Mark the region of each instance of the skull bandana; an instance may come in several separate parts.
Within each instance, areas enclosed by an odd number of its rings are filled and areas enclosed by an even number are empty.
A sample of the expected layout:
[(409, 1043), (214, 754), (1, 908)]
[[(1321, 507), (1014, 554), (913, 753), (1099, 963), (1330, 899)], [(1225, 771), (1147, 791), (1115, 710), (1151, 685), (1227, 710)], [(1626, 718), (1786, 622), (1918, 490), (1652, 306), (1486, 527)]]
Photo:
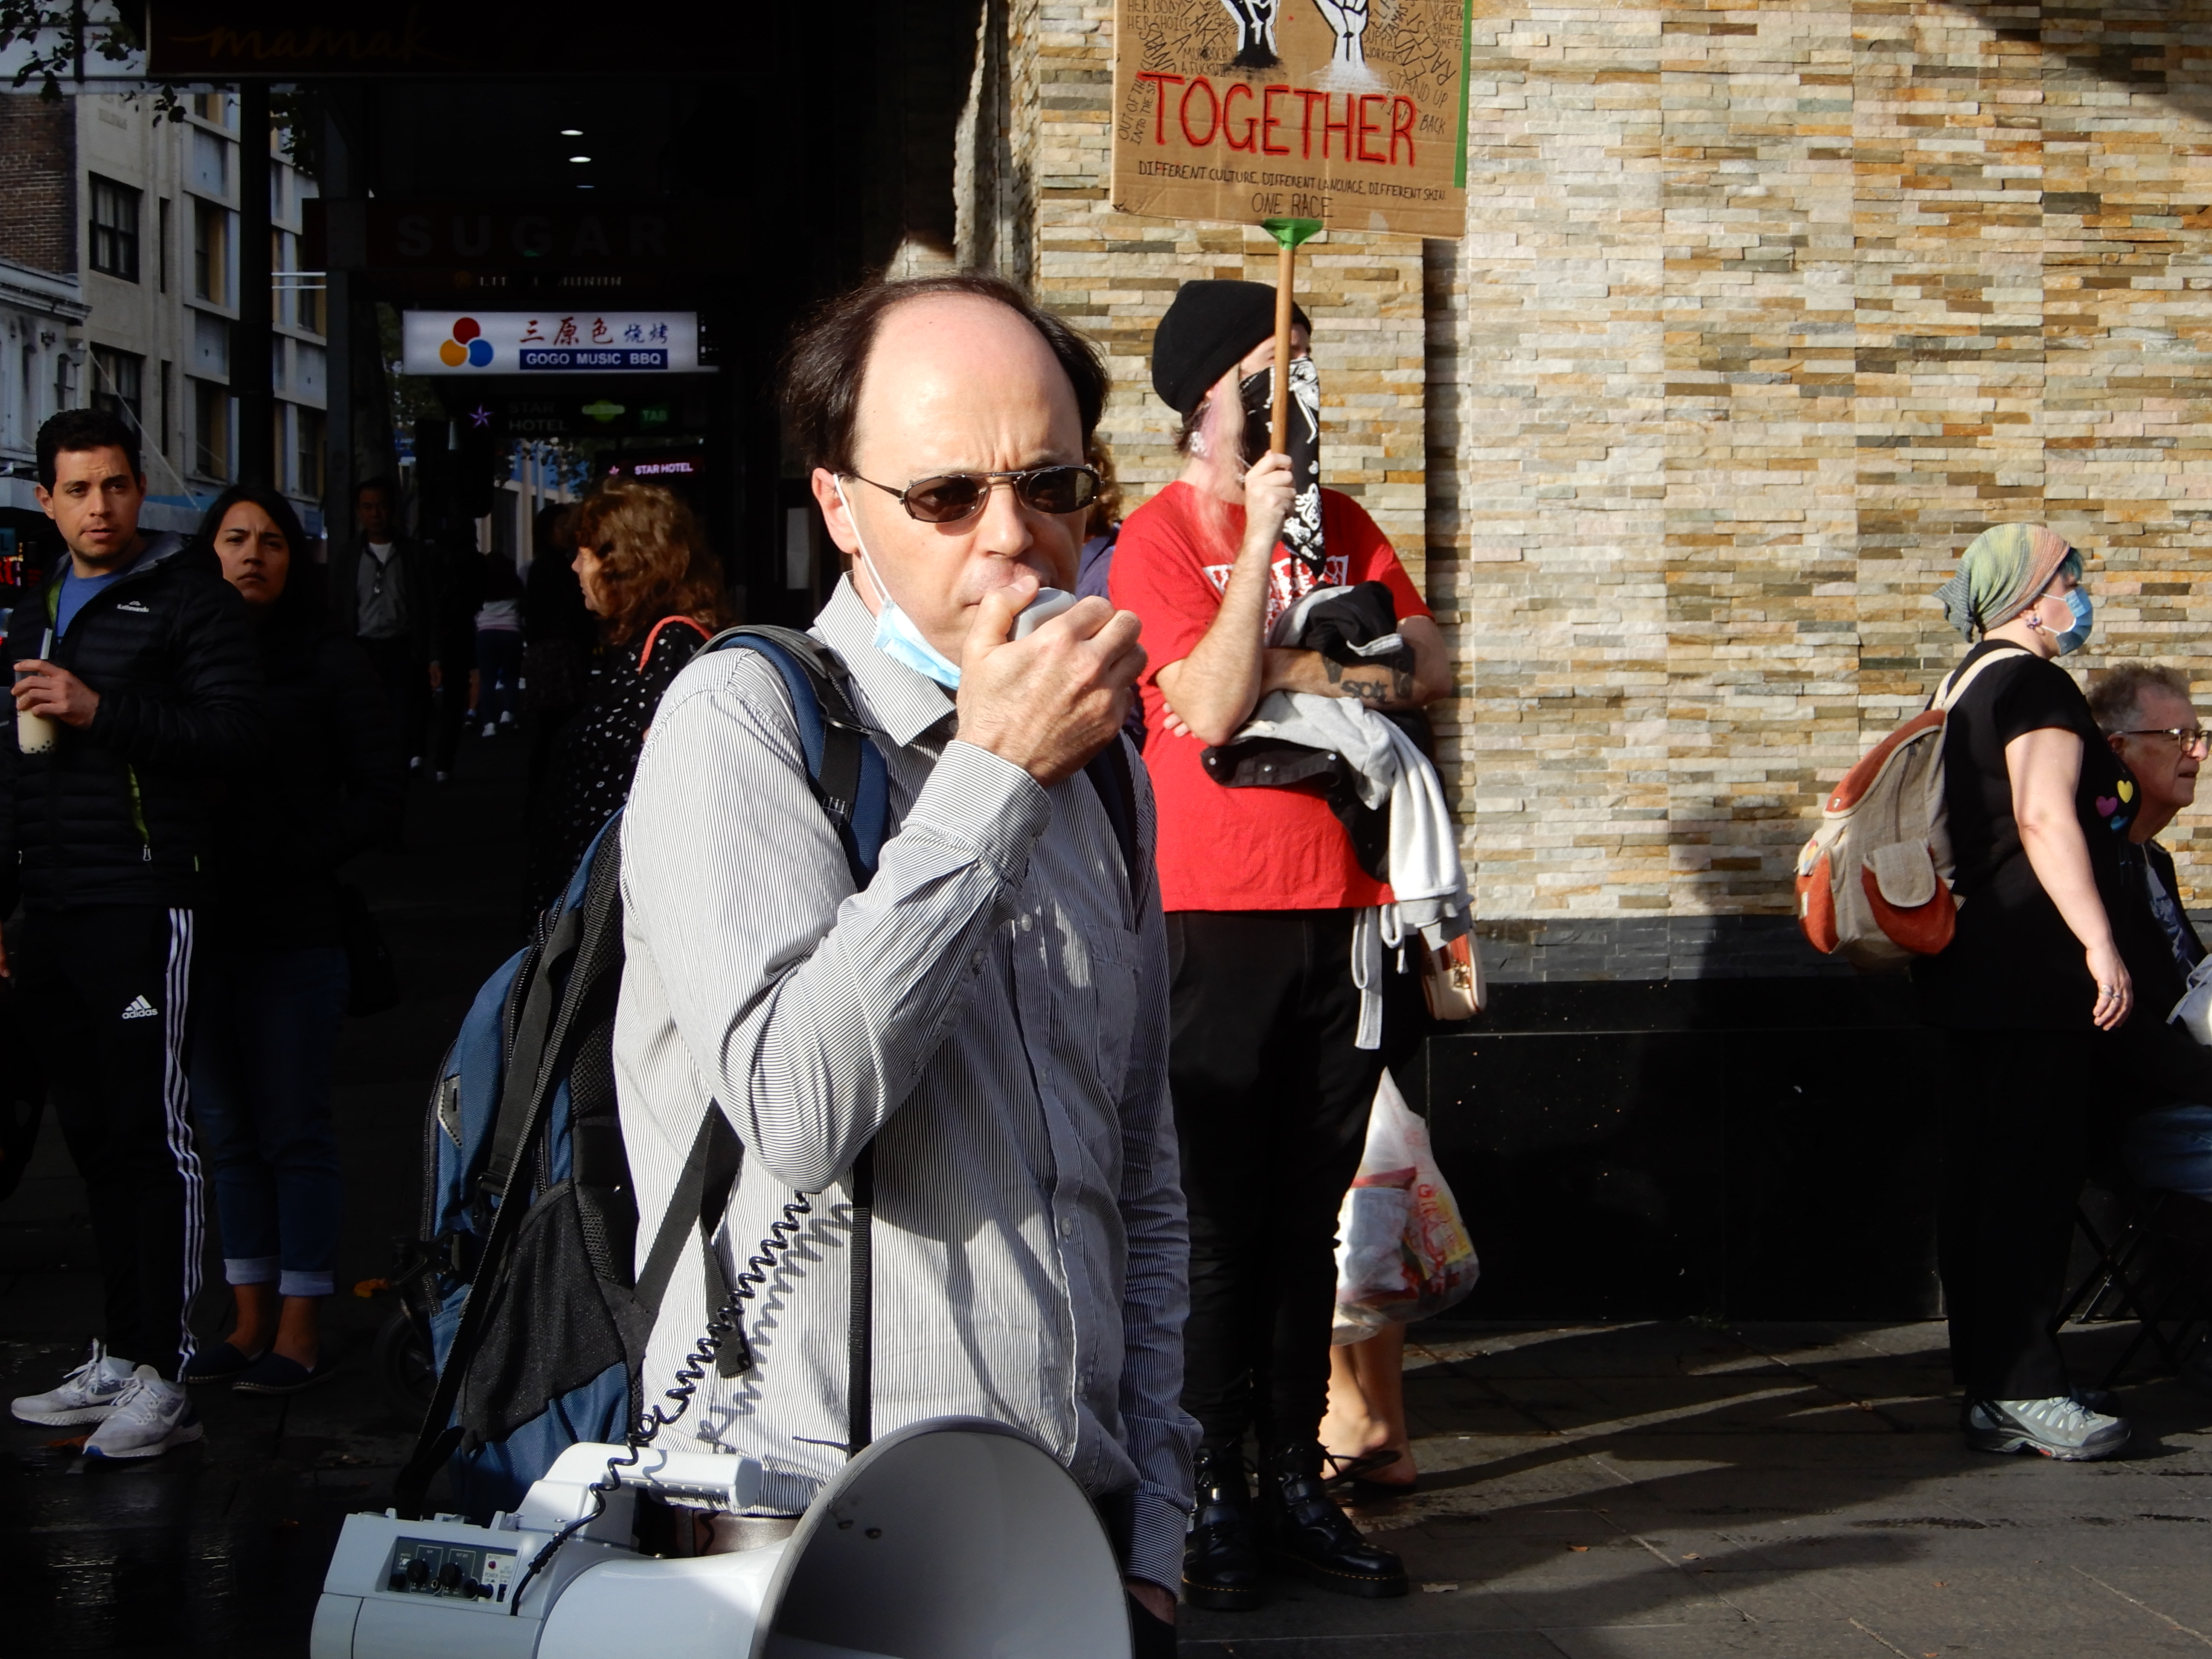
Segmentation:
[[(1296, 492), (1281, 534), (1282, 544), (1318, 580), (1324, 567), (1319, 465), (1319, 374), (1312, 357), (1293, 358), (1289, 376), (1292, 403), (1285, 441)], [(1273, 366), (1240, 381), (1240, 397), (1245, 416), (1243, 449), (1248, 466), (1268, 452), (1271, 436), (1273, 372)]]

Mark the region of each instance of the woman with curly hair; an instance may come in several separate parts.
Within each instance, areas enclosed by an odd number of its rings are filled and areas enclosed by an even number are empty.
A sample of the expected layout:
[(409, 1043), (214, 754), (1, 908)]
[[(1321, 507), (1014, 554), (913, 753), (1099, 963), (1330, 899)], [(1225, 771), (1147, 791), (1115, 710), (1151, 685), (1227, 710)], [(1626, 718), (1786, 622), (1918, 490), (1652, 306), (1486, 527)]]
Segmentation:
[(636, 483), (610, 482), (576, 508), (574, 567), (587, 608), (599, 619), (600, 642), (582, 705), (556, 731), (531, 811), (527, 879), (532, 908), (543, 909), (559, 895), (594, 836), (626, 799), (647, 728), (663, 692), (708, 638), (731, 618), (721, 573), (690, 510), (665, 488)]

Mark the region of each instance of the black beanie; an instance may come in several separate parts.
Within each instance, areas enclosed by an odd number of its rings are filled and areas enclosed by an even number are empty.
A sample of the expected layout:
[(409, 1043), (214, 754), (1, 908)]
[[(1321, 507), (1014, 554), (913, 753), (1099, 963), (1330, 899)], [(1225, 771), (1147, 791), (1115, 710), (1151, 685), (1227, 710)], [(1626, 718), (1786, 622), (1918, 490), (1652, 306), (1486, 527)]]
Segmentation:
[[(1273, 336), (1277, 290), (1270, 284), (1234, 280), (1201, 280), (1183, 283), (1158, 325), (1153, 339), (1152, 382), (1157, 393), (1180, 414), (1187, 417), (1222, 376), (1258, 343)], [(1294, 324), (1310, 329), (1310, 323), (1302, 308), (1292, 305)]]

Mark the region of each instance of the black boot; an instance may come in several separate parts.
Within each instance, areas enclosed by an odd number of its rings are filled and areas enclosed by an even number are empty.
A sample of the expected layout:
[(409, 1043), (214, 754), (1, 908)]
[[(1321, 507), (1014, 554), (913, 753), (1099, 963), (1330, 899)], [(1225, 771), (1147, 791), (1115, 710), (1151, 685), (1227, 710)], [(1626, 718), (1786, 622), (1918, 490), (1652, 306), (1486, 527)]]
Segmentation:
[(1357, 1597), (1382, 1598), (1406, 1595), (1409, 1587), (1401, 1561), (1395, 1553), (1367, 1542), (1324, 1490), (1322, 1450), (1317, 1440), (1289, 1444), (1263, 1455), (1259, 1492), (1253, 1509), (1253, 1525), (1268, 1565), (1301, 1575), (1322, 1588)]
[(1183, 1582), (1186, 1599), (1192, 1606), (1218, 1610), (1246, 1610), (1258, 1607), (1265, 1598), (1264, 1577), (1252, 1534), (1251, 1503), (1241, 1448), (1200, 1448), (1193, 1468), (1197, 1510), (1184, 1555)]

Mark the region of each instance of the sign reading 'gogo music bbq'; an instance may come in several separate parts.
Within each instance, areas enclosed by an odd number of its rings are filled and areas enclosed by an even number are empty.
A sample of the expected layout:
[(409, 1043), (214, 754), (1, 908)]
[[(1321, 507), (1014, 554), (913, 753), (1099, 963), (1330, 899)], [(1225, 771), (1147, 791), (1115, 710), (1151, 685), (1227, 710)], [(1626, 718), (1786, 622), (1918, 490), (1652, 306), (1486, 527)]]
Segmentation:
[(696, 313), (621, 313), (553, 309), (532, 313), (407, 311), (402, 318), (403, 371), (411, 374), (458, 375), (530, 373), (712, 373), (699, 362)]
[(1467, 79), (1471, 0), (1117, 0), (1112, 204), (1119, 211), (1173, 218), (1250, 222), (1270, 218), (1311, 219), (1340, 228), (1453, 238), (1464, 234)]

